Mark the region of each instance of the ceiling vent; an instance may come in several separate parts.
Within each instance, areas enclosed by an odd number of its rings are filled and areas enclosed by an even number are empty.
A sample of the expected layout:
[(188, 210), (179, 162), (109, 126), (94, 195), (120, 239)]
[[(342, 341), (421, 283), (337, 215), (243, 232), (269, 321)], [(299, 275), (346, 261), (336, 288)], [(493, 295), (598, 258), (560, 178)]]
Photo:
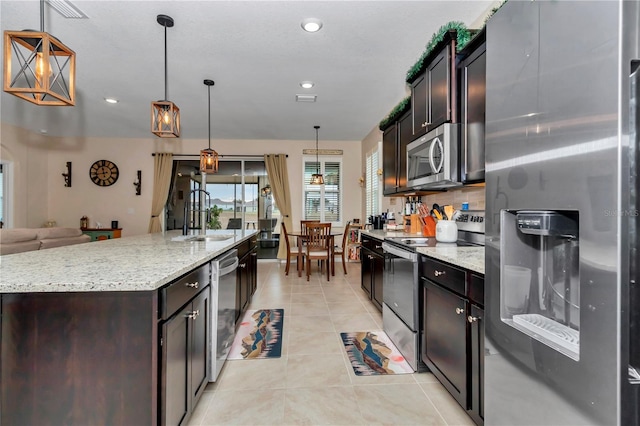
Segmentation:
[(45, 0), (48, 5), (64, 17), (74, 19), (88, 19), (87, 15), (69, 1), (67, 0)]
[(296, 97), (296, 102), (316, 102), (317, 96), (318, 95), (313, 95), (297, 94)]

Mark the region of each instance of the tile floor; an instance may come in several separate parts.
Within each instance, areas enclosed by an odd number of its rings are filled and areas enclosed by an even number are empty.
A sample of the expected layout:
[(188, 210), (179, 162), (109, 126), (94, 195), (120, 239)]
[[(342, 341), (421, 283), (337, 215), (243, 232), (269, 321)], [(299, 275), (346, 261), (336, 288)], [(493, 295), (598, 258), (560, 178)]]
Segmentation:
[(348, 275), (344, 276), (340, 262), (336, 266), (336, 275), (328, 282), (315, 271), (308, 283), (305, 276), (298, 278), (293, 263), (289, 277), (284, 275), (284, 265), (274, 260), (260, 260), (258, 264), (258, 288), (249, 309), (272, 308), (285, 308), (282, 357), (276, 359), (227, 361), (216, 383), (210, 383), (200, 400), (188, 425), (473, 425), (472, 421), (431, 373), (378, 376), (355, 376), (343, 347), (339, 332), (382, 330), (382, 316), (360, 288), (360, 264), (355, 262), (348, 263)]

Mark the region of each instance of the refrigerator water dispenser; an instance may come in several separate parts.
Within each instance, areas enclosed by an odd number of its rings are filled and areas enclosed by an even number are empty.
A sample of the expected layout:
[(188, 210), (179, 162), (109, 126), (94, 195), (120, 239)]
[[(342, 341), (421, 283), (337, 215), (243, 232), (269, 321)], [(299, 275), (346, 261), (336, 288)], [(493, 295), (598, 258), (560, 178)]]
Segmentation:
[(524, 210), (516, 211), (502, 210), (501, 215), (502, 236), (501, 240), (500, 277), (501, 317), (502, 321), (531, 337), (575, 360), (579, 360), (580, 333), (579, 231), (577, 211)]

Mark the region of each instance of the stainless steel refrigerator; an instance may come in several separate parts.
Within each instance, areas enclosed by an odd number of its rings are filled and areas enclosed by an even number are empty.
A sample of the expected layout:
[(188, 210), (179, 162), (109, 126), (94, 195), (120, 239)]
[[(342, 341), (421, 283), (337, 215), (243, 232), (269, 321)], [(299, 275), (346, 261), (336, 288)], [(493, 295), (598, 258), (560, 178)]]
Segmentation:
[(486, 105), (486, 180), (485, 373), (484, 400), (486, 425), (640, 425), (640, 293), (638, 279), (638, 140), (640, 69), (640, 1), (523, 1), (511, 0), (495, 13), (487, 24)]

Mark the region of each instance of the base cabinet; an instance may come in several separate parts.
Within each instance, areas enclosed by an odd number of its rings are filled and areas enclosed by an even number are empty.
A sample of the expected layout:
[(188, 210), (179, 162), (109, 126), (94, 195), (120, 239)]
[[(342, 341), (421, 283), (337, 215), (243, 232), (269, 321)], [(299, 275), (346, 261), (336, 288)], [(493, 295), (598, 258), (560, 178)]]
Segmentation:
[(381, 246), (382, 242), (376, 239), (363, 235), (361, 239), (362, 240), (361, 253), (361, 287), (369, 297), (375, 306), (382, 312), (383, 294), (384, 255)]
[(480, 425), (484, 424), (484, 398), (483, 394), (484, 376), (484, 325), (483, 321), (484, 277), (435, 260), (423, 255), (421, 259), (423, 305), (422, 324), (424, 332), (421, 358), (436, 377), (466, 411), (476, 424)]
[[(160, 346), (160, 390), (159, 419), (161, 425), (177, 425), (186, 424), (208, 382), (206, 373), (207, 363), (207, 350), (209, 343), (210, 290), (209, 285), (209, 264), (172, 284), (162, 293), (171, 298), (178, 294), (178, 290), (172, 290), (172, 286), (178, 286), (180, 290), (184, 287), (197, 289), (198, 293), (173, 313), (169, 311), (167, 320), (161, 322), (159, 342)], [(206, 285), (195, 287), (196, 282), (201, 283), (204, 281)], [(171, 306), (171, 299), (169, 299), (167, 305)]]
[(241, 320), (245, 311), (247, 310), (257, 286), (257, 240), (251, 239), (241, 245), (238, 249), (239, 264), (237, 271), (236, 302), (236, 322)]

